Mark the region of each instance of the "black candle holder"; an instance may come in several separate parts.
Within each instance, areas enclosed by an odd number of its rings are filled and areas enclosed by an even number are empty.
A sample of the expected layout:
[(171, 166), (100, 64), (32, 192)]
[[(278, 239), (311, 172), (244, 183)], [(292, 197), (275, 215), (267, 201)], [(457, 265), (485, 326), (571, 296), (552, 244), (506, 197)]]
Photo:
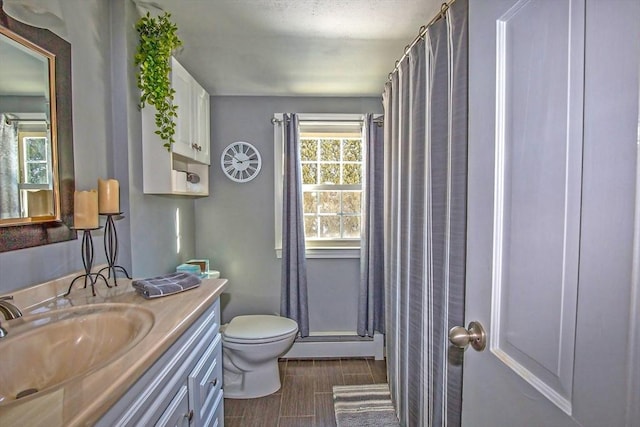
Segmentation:
[(119, 269), (128, 279), (132, 278), (124, 267), (115, 264), (118, 256), (118, 239), (113, 217), (116, 216), (120, 219), (122, 218), (122, 212), (116, 213), (103, 213), (99, 214), (107, 217), (105, 225), (104, 244), (105, 255), (109, 266), (100, 269), (98, 273), (107, 270), (108, 274), (107, 277), (109, 278), (113, 277), (114, 286), (117, 286), (117, 280), (116, 273)]
[(93, 240), (92, 239), (91, 231), (101, 228), (100, 226), (96, 228), (73, 228), (83, 232), (82, 242), (81, 246), (82, 258), (85, 273), (78, 276), (73, 279), (69, 287), (67, 293), (63, 296), (68, 296), (76, 280), (83, 278), (84, 280), (84, 288), (86, 288), (89, 280), (93, 296), (96, 296), (95, 289), (95, 285), (99, 278), (103, 279), (107, 287), (111, 288), (105, 276), (100, 273), (91, 272), (93, 264), (94, 254)]

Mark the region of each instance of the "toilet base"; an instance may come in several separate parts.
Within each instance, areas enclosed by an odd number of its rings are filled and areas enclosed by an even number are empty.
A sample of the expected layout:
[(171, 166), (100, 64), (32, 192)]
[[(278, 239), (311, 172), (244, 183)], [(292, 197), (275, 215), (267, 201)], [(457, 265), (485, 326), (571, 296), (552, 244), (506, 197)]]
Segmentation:
[(278, 360), (274, 359), (261, 364), (251, 371), (240, 373), (236, 373), (223, 367), (224, 375), (224, 397), (234, 399), (245, 399), (256, 398), (266, 396), (274, 393), (281, 388)]

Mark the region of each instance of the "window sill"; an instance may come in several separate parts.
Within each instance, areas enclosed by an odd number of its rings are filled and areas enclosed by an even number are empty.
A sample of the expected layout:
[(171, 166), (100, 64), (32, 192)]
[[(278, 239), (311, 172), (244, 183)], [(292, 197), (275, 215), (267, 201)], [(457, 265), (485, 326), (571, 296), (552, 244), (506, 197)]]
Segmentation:
[[(324, 248), (306, 248), (306, 258), (308, 259), (312, 258), (327, 259), (337, 259), (360, 258), (360, 248), (343, 248), (345, 247), (331, 248), (328, 247)], [(276, 255), (278, 259), (282, 258), (282, 248), (276, 248)]]

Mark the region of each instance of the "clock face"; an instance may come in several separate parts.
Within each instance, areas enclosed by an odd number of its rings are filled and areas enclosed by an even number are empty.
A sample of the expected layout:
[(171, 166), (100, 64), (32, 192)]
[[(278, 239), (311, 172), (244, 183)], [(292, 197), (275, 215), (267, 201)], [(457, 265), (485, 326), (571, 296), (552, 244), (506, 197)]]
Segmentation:
[(261, 158), (260, 154), (252, 144), (240, 141), (229, 144), (223, 151), (221, 157), (221, 168), (228, 178), (236, 182), (248, 182), (257, 176), (261, 167)]

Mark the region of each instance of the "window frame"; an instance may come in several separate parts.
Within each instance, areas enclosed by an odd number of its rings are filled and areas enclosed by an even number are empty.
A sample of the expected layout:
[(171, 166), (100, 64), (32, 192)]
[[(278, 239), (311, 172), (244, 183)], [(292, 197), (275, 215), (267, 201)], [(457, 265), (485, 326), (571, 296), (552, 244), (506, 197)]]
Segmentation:
[[(52, 175), (51, 146), (47, 132), (25, 131), (21, 131), (17, 134), (20, 141), (20, 167), (21, 171), (20, 184), (20, 189), (52, 189)], [(46, 166), (47, 172), (47, 183), (34, 183), (28, 182), (29, 170), (29, 164), (42, 164)], [(30, 160), (27, 155), (29, 151), (27, 147), (31, 140), (44, 140), (46, 158), (43, 160)]]
[[(283, 190), (284, 167), (283, 163), (284, 145), (283, 125), (284, 113), (275, 113), (272, 120), (277, 124), (274, 128), (274, 181), (275, 195), (274, 199), (275, 221), (275, 248), (277, 259), (282, 257), (282, 212)], [(323, 245), (321, 240), (308, 239), (306, 243), (306, 258), (360, 258), (360, 239), (343, 239), (329, 240)], [(364, 114), (312, 114), (302, 113), (298, 115), (300, 121), (348, 121), (364, 123)], [(360, 187), (364, 192), (364, 180)], [(349, 245), (349, 241), (354, 242)], [(364, 169), (362, 173), (364, 178)]]

